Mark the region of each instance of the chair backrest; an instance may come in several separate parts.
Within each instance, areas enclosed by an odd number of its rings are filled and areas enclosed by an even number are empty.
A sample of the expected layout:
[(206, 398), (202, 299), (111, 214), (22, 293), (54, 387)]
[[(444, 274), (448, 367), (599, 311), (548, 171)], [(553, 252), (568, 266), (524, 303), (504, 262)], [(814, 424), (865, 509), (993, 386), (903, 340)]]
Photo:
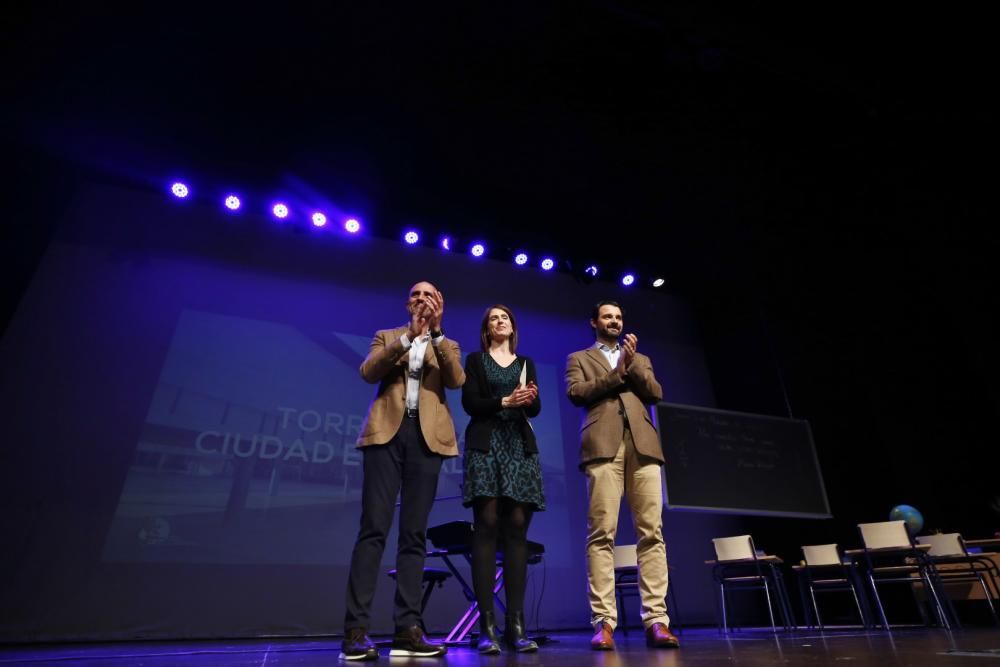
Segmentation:
[(750, 559), (756, 559), (755, 549), (750, 534), (730, 537), (716, 538), (712, 540), (718, 561), (724, 561)]
[(906, 530), (905, 521), (901, 520), (858, 524), (864, 546), (868, 549), (895, 548), (907, 548), (912, 546), (909, 535)]
[(966, 556), (967, 552), (961, 538), (960, 533), (949, 533), (947, 534), (935, 534), (917, 537), (916, 540), (919, 544), (926, 544), (931, 545), (927, 555), (934, 556)]
[(615, 569), (624, 568), (637, 567), (637, 560), (636, 545), (621, 545), (614, 547), (614, 565)]
[(808, 566), (842, 565), (842, 563), (837, 544), (820, 545), (802, 546), (805, 561)]

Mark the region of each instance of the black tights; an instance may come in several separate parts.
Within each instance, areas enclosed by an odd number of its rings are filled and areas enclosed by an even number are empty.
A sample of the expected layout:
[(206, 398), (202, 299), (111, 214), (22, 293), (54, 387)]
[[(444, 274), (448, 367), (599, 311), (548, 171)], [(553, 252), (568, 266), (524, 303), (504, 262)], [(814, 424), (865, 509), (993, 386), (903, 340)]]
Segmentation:
[(494, 607), (493, 589), (495, 580), (495, 567), (498, 537), (502, 535), (504, 558), (504, 582), (506, 605), (509, 614), (523, 611), (526, 585), (527, 563), (527, 531), (532, 515), (531, 506), (504, 498), (478, 498), (474, 505), (474, 527), (472, 551), (473, 584), (480, 612), (492, 611)]

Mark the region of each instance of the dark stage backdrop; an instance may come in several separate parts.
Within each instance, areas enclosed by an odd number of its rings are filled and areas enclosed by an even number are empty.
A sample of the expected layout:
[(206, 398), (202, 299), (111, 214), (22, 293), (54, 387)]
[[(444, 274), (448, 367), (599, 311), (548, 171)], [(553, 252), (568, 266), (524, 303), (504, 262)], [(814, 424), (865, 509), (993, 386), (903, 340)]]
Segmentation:
[[(543, 412), (534, 422), (540, 444), (549, 510), (536, 516), (529, 535), (546, 546), (545, 564), (532, 567), (527, 614), (532, 628), (582, 627), (588, 620), (583, 552), (585, 481), (576, 468), (580, 414), (564, 397), (563, 371), (566, 354), (593, 343), (588, 317), (595, 300), (614, 297), (625, 305), (627, 328), (638, 333), (641, 347), (651, 357), (668, 401), (712, 406), (712, 392), (692, 317), (684, 304), (667, 295), (606, 284), (582, 285), (570, 277), (439, 251), (277, 223), (120, 188), (93, 186), (82, 193), (53, 240), (0, 345), (4, 415), (2, 596), (0, 640), (9, 641), (151, 637), (194, 637), (328, 634), (341, 631), (346, 570), (359, 518), (360, 456), (353, 444), (374, 390), (357, 373), (374, 330), (404, 324), (406, 291), (416, 280), (432, 280), (447, 296), (444, 329), (466, 352), (476, 348), (482, 310), (494, 301), (509, 304), (519, 318), (521, 349), (538, 363)], [(667, 513), (667, 544), (681, 609), (688, 621), (708, 621), (713, 613), (708, 573), (700, 561), (710, 555), (709, 538), (727, 532), (733, 518)], [(461, 459), (445, 464), (430, 524), (470, 517), (460, 504)], [(434, 593), (427, 615), (429, 630), (447, 631), (466, 605), (456, 583)], [(380, 581), (373, 631), (391, 632), (391, 580)], [(460, 435), (467, 423), (457, 391), (448, 396)], [(382, 566), (392, 568), (396, 536), (391, 537)], [(625, 514), (619, 543), (635, 541)]]

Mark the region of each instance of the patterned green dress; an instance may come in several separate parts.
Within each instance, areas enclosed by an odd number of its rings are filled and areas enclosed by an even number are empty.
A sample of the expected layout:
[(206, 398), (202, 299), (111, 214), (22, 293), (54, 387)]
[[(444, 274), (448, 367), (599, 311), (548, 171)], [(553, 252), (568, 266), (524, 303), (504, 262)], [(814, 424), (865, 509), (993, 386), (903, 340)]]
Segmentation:
[[(545, 503), (540, 465), (537, 453), (526, 453), (520, 423), (523, 418), (520, 409), (503, 409), (494, 416), (494, 423), (488, 452), (466, 449), (463, 459), (464, 477), (463, 506), (470, 507), (476, 498), (483, 497), (495, 498), (504, 497), (533, 506), (533, 511), (544, 511)], [(518, 386), (524, 360), (519, 358), (505, 368), (496, 363), (490, 355), (484, 353), (483, 360), (487, 381), (493, 396), (507, 396)]]

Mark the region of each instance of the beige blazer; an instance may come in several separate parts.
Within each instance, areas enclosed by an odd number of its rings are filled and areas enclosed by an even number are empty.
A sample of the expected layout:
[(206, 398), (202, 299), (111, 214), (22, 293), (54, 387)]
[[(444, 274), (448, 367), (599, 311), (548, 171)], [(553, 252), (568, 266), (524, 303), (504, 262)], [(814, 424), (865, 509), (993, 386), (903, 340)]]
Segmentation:
[[(360, 374), (365, 381), (379, 385), (360, 433), (356, 446), (361, 447), (388, 443), (398, 431), (404, 418), (405, 405), (406, 377), (409, 361), (409, 351), (403, 348), (400, 338), (407, 330), (406, 325), (397, 328), (377, 331), (371, 344), (369, 354), (360, 367)], [(445, 456), (456, 456), (458, 451), (455, 427), (445, 396), (445, 388), (456, 389), (463, 385), (465, 378), (459, 346), (455, 341), (446, 338), (438, 345), (428, 342), (423, 368), (418, 405), (420, 428), (428, 446), (432, 451)]]
[(596, 459), (609, 459), (615, 456), (620, 445), (624, 429), (622, 416), (619, 410), (619, 398), (624, 406), (635, 445), (639, 453), (663, 462), (664, 458), (657, 433), (646, 407), (662, 400), (662, 388), (655, 378), (651, 362), (647, 356), (637, 352), (624, 378), (613, 372), (605, 356), (595, 347), (569, 354), (566, 372), (567, 394), (573, 404), (587, 409), (581, 427), (581, 467)]

